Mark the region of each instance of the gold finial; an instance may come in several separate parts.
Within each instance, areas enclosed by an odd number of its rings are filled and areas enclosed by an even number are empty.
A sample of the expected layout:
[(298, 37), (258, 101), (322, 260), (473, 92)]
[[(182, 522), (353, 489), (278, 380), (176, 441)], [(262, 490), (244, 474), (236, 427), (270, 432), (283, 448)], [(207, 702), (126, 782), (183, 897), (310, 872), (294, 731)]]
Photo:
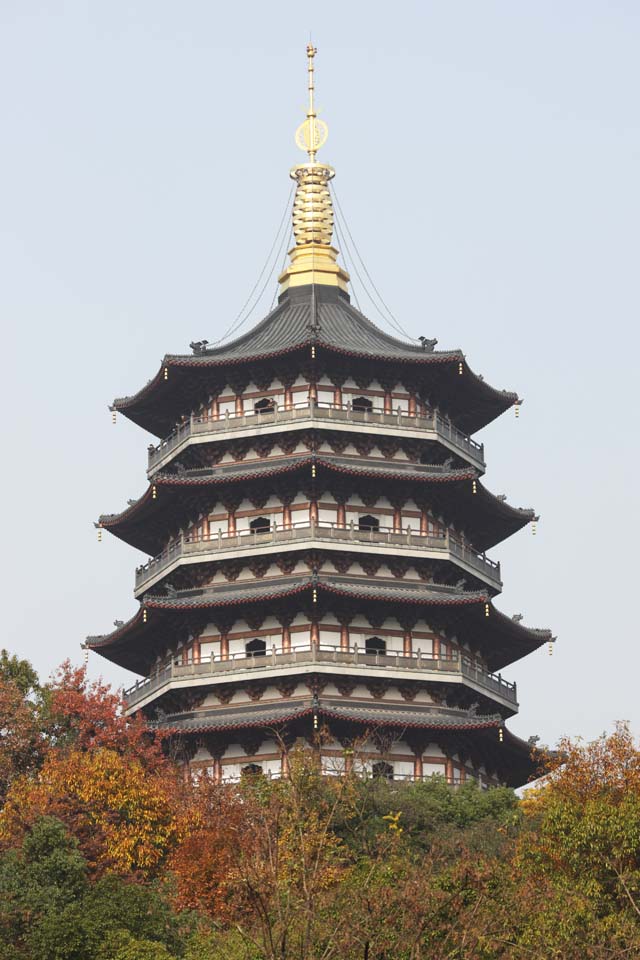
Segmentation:
[(328, 125), (322, 120), (318, 119), (315, 108), (314, 59), (318, 50), (309, 42), (306, 49), (308, 70), (308, 106), (306, 118), (296, 131), (296, 145), (308, 154), (308, 162), (294, 166), (289, 175), (298, 182), (293, 207), (293, 228), (296, 245), (290, 252), (291, 262), (279, 279), (283, 293), (288, 287), (320, 283), (337, 286), (346, 292), (349, 275), (336, 263), (338, 252), (331, 244), (333, 229), (333, 209), (328, 183), (336, 174), (331, 166), (317, 161), (317, 152), (328, 138)]
[(308, 62), (308, 90), (309, 100), (306, 120), (299, 126), (296, 132), (296, 142), (300, 149), (307, 152), (311, 163), (315, 162), (318, 149), (326, 142), (328, 135), (328, 125), (323, 121), (318, 119), (315, 111), (314, 98), (314, 60), (317, 50), (310, 42), (306, 47)]

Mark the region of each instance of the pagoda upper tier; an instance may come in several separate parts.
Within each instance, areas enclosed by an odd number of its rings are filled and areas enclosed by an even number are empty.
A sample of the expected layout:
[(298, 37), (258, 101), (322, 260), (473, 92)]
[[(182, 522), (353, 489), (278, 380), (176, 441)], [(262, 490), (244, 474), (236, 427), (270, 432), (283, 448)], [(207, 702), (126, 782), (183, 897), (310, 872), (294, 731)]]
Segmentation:
[(433, 341), (423, 340), (424, 346), (394, 338), (378, 328), (352, 305), (346, 291), (327, 285), (315, 284), (311, 287), (291, 287), (281, 294), (276, 308), (248, 333), (225, 345), (213, 348), (194, 343), (192, 355), (166, 355), (155, 377), (134, 395), (114, 400), (112, 408), (160, 438), (165, 437), (185, 414), (218, 394), (231, 382), (240, 395), (248, 382), (262, 382), (269, 378), (292, 383), (299, 369), (307, 367), (310, 348), (314, 347), (314, 368), (318, 378), (326, 374), (336, 384), (350, 376), (361, 382), (376, 379), (404, 383), (408, 390), (445, 413), (461, 431), (473, 433), (485, 426), (510, 407), (520, 402), (517, 393), (495, 389), (472, 371), (461, 350), (435, 351)]
[(333, 458), (323, 455), (302, 455), (277, 459), (214, 468), (156, 475), (143, 495), (119, 514), (104, 514), (99, 519), (100, 526), (131, 545), (152, 555), (158, 554), (169, 539), (196, 522), (203, 512), (209, 511), (217, 501), (230, 502), (241, 488), (247, 496), (260, 490), (267, 481), (275, 496), (288, 497), (297, 485), (303, 489), (313, 467), (316, 491), (321, 495), (325, 490), (335, 499), (347, 500), (350, 489), (362, 489), (364, 482), (373, 483), (378, 496), (391, 492), (396, 503), (409, 500), (428, 503), (431, 515), (437, 515), (444, 523), (465, 531), (470, 543), (477, 551), (486, 551), (536, 519), (534, 509), (513, 507), (486, 489), (473, 470), (451, 470), (424, 465), (397, 465)]

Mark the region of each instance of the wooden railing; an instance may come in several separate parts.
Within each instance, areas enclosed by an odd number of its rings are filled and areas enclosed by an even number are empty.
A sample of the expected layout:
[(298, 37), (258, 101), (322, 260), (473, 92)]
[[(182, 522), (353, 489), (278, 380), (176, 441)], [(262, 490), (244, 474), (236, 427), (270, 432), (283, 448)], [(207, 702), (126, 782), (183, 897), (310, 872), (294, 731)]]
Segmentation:
[(324, 664), (351, 668), (355, 674), (381, 668), (406, 671), (413, 674), (430, 675), (456, 675), (466, 678), (489, 693), (494, 693), (513, 705), (517, 704), (517, 684), (506, 681), (500, 674), (490, 674), (470, 657), (464, 656), (441, 658), (417, 650), (408, 656), (398, 652), (368, 653), (364, 648), (353, 645), (346, 650), (337, 646), (309, 644), (286, 649), (273, 646), (263, 654), (236, 653), (224, 658), (218, 655), (185, 662), (177, 658), (146, 679), (140, 681), (124, 692), (127, 707), (131, 708), (154, 693), (180, 681), (189, 686), (195, 680), (222, 680), (238, 673), (254, 672), (262, 674), (270, 672), (278, 673), (285, 666)]
[(483, 446), (461, 431), (446, 418), (435, 412), (427, 415), (409, 414), (400, 409), (392, 413), (385, 412), (383, 408), (377, 407), (367, 410), (355, 409), (350, 402), (341, 405), (325, 402), (311, 402), (307, 400), (289, 407), (274, 405), (272, 410), (237, 415), (227, 411), (219, 417), (193, 415), (175, 428), (171, 434), (157, 445), (149, 447), (148, 468), (150, 472), (165, 462), (169, 455), (179, 446), (193, 437), (204, 436), (218, 437), (228, 432), (242, 430), (252, 433), (258, 428), (274, 424), (285, 424), (294, 421), (312, 419), (338, 423), (379, 426), (394, 432), (409, 428), (434, 433), (465, 456), (481, 469), (485, 467)]
[(355, 545), (392, 546), (401, 554), (405, 552), (425, 551), (444, 559), (451, 559), (465, 565), (497, 589), (501, 587), (500, 564), (476, 552), (446, 531), (442, 536), (427, 536), (409, 528), (400, 532), (388, 527), (361, 529), (354, 523), (343, 526), (327, 521), (296, 523), (288, 527), (280, 527), (275, 524), (259, 530), (245, 530), (232, 534), (219, 530), (206, 536), (191, 537), (183, 535), (171, 543), (158, 555), (136, 569), (135, 582), (136, 591), (143, 589), (148, 583), (181, 558), (199, 556), (205, 559), (234, 550), (249, 549), (308, 540), (331, 542), (349, 542)]

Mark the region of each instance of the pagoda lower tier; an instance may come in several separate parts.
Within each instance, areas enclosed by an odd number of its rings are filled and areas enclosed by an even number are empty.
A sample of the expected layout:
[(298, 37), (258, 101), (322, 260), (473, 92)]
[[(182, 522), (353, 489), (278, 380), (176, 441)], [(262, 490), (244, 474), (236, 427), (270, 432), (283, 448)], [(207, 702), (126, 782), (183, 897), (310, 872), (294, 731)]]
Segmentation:
[(155, 724), (169, 741), (173, 756), (189, 764), (195, 776), (205, 774), (220, 782), (236, 781), (246, 774), (260, 773), (274, 778), (288, 775), (290, 749), (298, 745), (315, 751), (324, 774), (338, 776), (353, 773), (396, 780), (420, 780), (440, 774), (453, 787), (473, 779), (482, 787), (505, 785), (515, 787), (527, 781), (535, 771), (530, 742), (522, 741), (504, 728), (501, 714), (483, 715), (472, 710), (459, 710), (421, 702), (418, 696), (410, 703), (389, 696), (387, 703), (372, 700), (370, 690), (309, 674), (302, 691), (283, 682), (260, 692), (260, 703), (256, 691), (239, 691), (234, 705), (227, 708), (214, 703), (161, 718)]
[[(353, 758), (365, 771), (406, 778), (441, 773), (454, 783), (471, 776), (487, 785), (527, 780), (533, 769), (529, 761), (529, 746), (505, 733), (504, 721), (518, 710), (516, 687), (494, 672), (552, 639), (549, 631), (531, 629), (497, 611), (488, 592), (463, 590), (441, 585), (309, 572), (306, 576), (275, 576), (146, 596), (137, 614), (107, 636), (89, 638), (88, 646), (121, 665), (146, 676), (124, 694), (129, 712), (142, 711), (151, 723), (158, 724), (194, 770), (206, 770), (220, 780), (237, 777), (246, 768), (276, 775), (286, 769), (286, 745), (304, 736), (316, 737), (323, 764), (338, 771)], [(459, 744), (462, 733), (468, 746)]]

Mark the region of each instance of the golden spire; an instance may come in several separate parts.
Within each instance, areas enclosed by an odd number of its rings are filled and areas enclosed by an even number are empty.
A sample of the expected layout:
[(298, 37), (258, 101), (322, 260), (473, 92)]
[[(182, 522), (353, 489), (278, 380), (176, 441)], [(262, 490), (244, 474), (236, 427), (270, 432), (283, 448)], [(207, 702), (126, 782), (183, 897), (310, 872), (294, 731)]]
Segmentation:
[(311, 43), (307, 47), (308, 69), (308, 88), (309, 98), (306, 118), (296, 131), (296, 144), (308, 154), (309, 160), (292, 168), (290, 175), (297, 183), (292, 215), (293, 229), (296, 245), (288, 252), (292, 262), (279, 278), (282, 292), (290, 287), (312, 284), (335, 285), (346, 292), (349, 275), (336, 263), (338, 252), (331, 244), (333, 229), (333, 208), (328, 184), (335, 174), (333, 168), (316, 160), (317, 153), (327, 140), (328, 125), (317, 117), (314, 100), (314, 58), (317, 52)]

